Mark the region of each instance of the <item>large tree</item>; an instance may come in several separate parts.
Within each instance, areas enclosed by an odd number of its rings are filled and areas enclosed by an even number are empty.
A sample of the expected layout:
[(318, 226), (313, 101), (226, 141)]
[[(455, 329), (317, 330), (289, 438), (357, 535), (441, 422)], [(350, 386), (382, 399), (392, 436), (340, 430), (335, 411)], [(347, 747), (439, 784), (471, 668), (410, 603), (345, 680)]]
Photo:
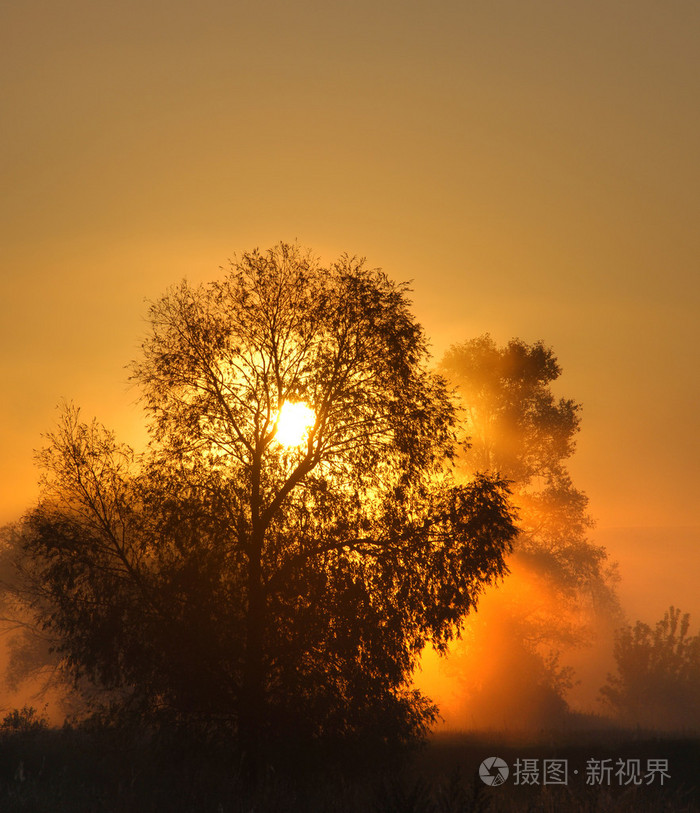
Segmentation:
[(552, 388), (562, 372), (553, 350), (540, 341), (530, 344), (516, 338), (501, 347), (488, 334), (449, 348), (439, 368), (457, 391), (463, 416), (463, 429), (471, 442), (459, 454), (458, 468), (468, 479), (487, 470), (509, 480), (513, 504), (517, 508), (519, 533), (508, 561), (511, 572), (503, 584), (490, 592), (466, 636), (450, 666), (459, 673), (471, 695), (468, 713), (477, 724), (540, 725), (552, 722), (567, 709), (563, 697), (571, 684), (572, 670), (560, 664), (561, 652), (589, 640), (601, 618), (619, 620), (613, 575), (604, 549), (587, 539), (592, 523), (588, 513), (586, 495), (574, 486), (567, 467), (580, 427), (580, 405), (571, 399), (556, 396)]
[[(69, 408), (40, 458), (45, 474), (42, 502), (24, 518), (22, 566), (41, 622), (53, 633), (64, 662), (75, 678), (118, 692), (122, 701), (148, 714), (162, 709), (188, 719), (224, 718), (238, 731), (245, 749), (257, 753), (262, 739), (292, 729), (314, 736), (366, 733), (404, 738), (424, 730), (435, 708), (408, 685), (417, 657), (427, 641), (444, 649), (485, 586), (504, 573), (504, 558), (515, 532), (502, 478), (482, 476), (458, 486), (449, 475), (455, 446), (455, 410), (442, 378), (429, 371), (425, 337), (410, 310), (405, 288), (347, 255), (326, 268), (296, 246), (281, 244), (268, 251), (245, 253), (221, 280), (195, 288), (183, 281), (150, 306), (150, 330), (132, 374), (142, 389), (151, 441), (148, 450), (138, 456), (97, 423), (86, 424)], [(287, 438), (285, 413), (308, 419), (296, 438)]]

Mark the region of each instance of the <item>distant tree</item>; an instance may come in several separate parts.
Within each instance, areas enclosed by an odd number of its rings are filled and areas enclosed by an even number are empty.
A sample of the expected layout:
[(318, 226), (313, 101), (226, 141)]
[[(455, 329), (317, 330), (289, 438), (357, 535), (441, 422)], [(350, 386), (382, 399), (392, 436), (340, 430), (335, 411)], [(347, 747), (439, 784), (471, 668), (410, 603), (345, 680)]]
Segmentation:
[(473, 704), (481, 710), (475, 717), (485, 725), (488, 715), (515, 725), (541, 724), (566, 711), (563, 697), (572, 684), (572, 670), (560, 664), (561, 650), (584, 642), (590, 634), (592, 619), (598, 614), (617, 616), (619, 610), (614, 589), (615, 576), (608, 564), (605, 550), (586, 539), (592, 525), (586, 495), (573, 485), (567, 466), (580, 426), (580, 405), (570, 399), (555, 397), (551, 387), (562, 371), (553, 351), (541, 342), (530, 344), (516, 338), (500, 348), (488, 334), (449, 348), (439, 369), (456, 388), (464, 419), (462, 440), (468, 440), (459, 455), (458, 468), (467, 479), (487, 470), (509, 481), (518, 518), (519, 533), (508, 561), (511, 573), (503, 584), (486, 595), (482, 610), (470, 623), (470, 635), (458, 648), (465, 656), (453, 660), (453, 669), (458, 669), (474, 693)]
[[(22, 568), (33, 607), (74, 678), (115, 692), (120, 704), (150, 715), (165, 711), (182, 719), (224, 719), (237, 730), (246, 751), (256, 757), (264, 740), (285, 731), (315, 737), (369, 734), (402, 740), (424, 731), (436, 713), (430, 702), (407, 686), (417, 658), (427, 641), (443, 649), (485, 588), (505, 572), (504, 557), (515, 534), (503, 479), (483, 474), (461, 486), (450, 478), (454, 447), (454, 407), (441, 378), (428, 370), (425, 338), (409, 309), (405, 288), (347, 255), (326, 269), (296, 246), (281, 244), (268, 251), (245, 253), (222, 280), (195, 289), (183, 281), (150, 307), (150, 331), (133, 375), (142, 387), (151, 440), (148, 451), (138, 456), (97, 423), (82, 423), (77, 410), (68, 407), (39, 459), (44, 471), (42, 501), (24, 519)], [(284, 407), (296, 404), (312, 418), (297, 442), (281, 443)]]
[(687, 729), (700, 727), (700, 635), (689, 636), (690, 616), (671, 606), (654, 628), (640, 621), (619, 629), (616, 635), (614, 651), (618, 674), (608, 676), (607, 684), (601, 689), (601, 698), (619, 719), (628, 725), (657, 727), (663, 729)]
[(36, 708), (24, 705), (21, 709), (15, 709), (5, 715), (0, 725), (0, 731), (34, 731), (47, 728), (48, 724), (46, 718), (37, 712)]
[(561, 375), (561, 368), (552, 350), (539, 341), (530, 345), (516, 338), (501, 348), (487, 335), (452, 347), (443, 358), (439, 369), (457, 389), (465, 416), (464, 433), (470, 444), (460, 452), (459, 468), (469, 475), (479, 471), (495, 472), (510, 481), (514, 503), (519, 509), (517, 555), (550, 572), (556, 584), (565, 589), (584, 587), (600, 602), (616, 600), (604, 571), (607, 557), (604, 549), (590, 543), (585, 536), (594, 524), (588, 512), (588, 497), (574, 486), (567, 468), (567, 461), (575, 451), (576, 436), (580, 430), (581, 405), (569, 399), (555, 397), (551, 386)]

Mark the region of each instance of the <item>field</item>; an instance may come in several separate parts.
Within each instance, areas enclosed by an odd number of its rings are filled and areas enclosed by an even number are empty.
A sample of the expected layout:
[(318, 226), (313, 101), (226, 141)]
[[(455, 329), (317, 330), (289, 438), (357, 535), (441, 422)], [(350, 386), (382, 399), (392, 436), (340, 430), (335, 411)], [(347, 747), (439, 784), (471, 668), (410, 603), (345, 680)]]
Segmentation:
[[(276, 767), (269, 767), (257, 788), (246, 788), (234, 752), (223, 743), (196, 744), (185, 737), (163, 740), (144, 735), (127, 737), (113, 731), (66, 728), (4, 731), (0, 733), (0, 810), (6, 813), (185, 813), (190, 811), (218, 813), (426, 813), (567, 813), (689, 813), (700, 810), (700, 738), (689, 736), (660, 736), (645, 732), (603, 731), (536, 736), (451, 734), (436, 737), (416, 752), (388, 757), (375, 750), (329, 753), (292, 753), (278, 756)], [(478, 777), (481, 763), (498, 756), (508, 768), (508, 777), (502, 784), (489, 787)]]

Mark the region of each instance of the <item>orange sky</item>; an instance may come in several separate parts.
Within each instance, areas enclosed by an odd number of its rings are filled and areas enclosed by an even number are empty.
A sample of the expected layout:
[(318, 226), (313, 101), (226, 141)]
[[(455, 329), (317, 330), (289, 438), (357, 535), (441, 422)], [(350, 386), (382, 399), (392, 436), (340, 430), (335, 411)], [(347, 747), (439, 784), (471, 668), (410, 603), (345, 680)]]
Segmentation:
[(0, 203), (0, 522), (14, 519), (36, 494), (31, 456), (61, 397), (73, 399), (129, 439), (138, 439), (139, 418), (123, 367), (137, 353), (147, 298), (185, 275), (194, 280), (211, 278), (232, 253), (296, 238), (328, 260), (347, 250), (365, 256), (396, 279), (413, 279), (415, 310), (440, 354), (450, 344), (490, 331), (500, 343), (514, 336), (551, 343), (564, 369), (560, 392), (584, 403), (583, 429), (572, 470), (601, 526), (698, 526), (698, 312), (700, 229), (700, 5), (694, 0), (671, 2), (450, 2), (237, 3), (221, 0), (107, 3), (103, 0), (31, 1), (0, 5), (3, 194)]

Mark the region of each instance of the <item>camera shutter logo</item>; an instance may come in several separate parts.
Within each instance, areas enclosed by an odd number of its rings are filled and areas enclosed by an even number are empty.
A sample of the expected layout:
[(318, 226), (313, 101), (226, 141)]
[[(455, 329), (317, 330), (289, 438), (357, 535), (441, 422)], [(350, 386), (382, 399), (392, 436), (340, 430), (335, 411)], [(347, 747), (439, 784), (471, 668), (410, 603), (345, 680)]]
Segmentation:
[(482, 781), (486, 784), (492, 786), (497, 786), (503, 784), (509, 776), (509, 769), (507, 763), (502, 759), (498, 757), (489, 757), (482, 762), (479, 768), (479, 774)]

